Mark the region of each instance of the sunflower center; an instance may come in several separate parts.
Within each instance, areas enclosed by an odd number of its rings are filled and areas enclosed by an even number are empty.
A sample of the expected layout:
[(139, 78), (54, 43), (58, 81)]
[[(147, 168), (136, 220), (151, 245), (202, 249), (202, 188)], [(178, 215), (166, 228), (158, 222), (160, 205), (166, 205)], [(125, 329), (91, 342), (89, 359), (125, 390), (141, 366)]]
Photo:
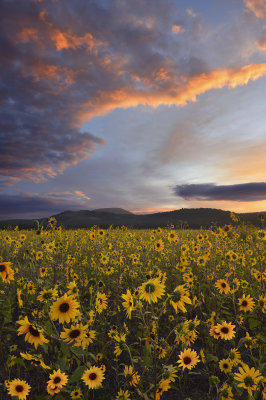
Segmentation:
[(171, 297), (173, 302), (178, 302), (181, 298), (181, 293), (179, 291), (175, 290), (172, 294)]
[(91, 380), (95, 380), (97, 377), (96, 373), (90, 373), (89, 378)]
[(247, 376), (244, 380), (245, 385), (248, 387), (252, 387), (254, 384), (254, 380), (251, 378), (253, 377)]
[(51, 293), (49, 292), (47, 292), (43, 294), (43, 299), (48, 300), (51, 298)]
[(242, 302), (242, 306), (245, 307), (246, 307), (248, 303), (246, 302), (248, 301), (244, 300)]
[(223, 282), (221, 285), (224, 289), (226, 286), (227, 285)]
[(155, 290), (155, 285), (151, 283), (147, 283), (145, 286), (145, 291), (148, 293), (153, 293)]
[(40, 365), (41, 362), (38, 360), (32, 360), (35, 365)]
[(0, 272), (6, 271), (5, 270), (5, 265), (0, 265)]
[(40, 335), (39, 331), (31, 325), (30, 324), (29, 329), (30, 334), (36, 337), (39, 337)]
[(68, 303), (67, 302), (63, 302), (65, 303), (62, 303), (59, 307), (60, 312), (65, 313), (69, 310), (70, 307)]
[(229, 367), (227, 363), (224, 363), (223, 366), (225, 369), (229, 369), (227, 368)]
[(188, 356), (187, 356), (183, 358), (183, 362), (185, 365), (189, 365), (191, 362), (192, 361), (190, 357)]
[(227, 334), (229, 331), (230, 330), (226, 327), (222, 327), (221, 330), (222, 333)]
[(61, 380), (61, 378), (60, 377), (56, 377), (53, 382), (55, 383), (53, 384), (58, 384)]
[(80, 336), (81, 332), (79, 329), (75, 329), (70, 332), (69, 337), (73, 339), (78, 338), (76, 337)]
[(24, 389), (22, 385), (17, 385), (15, 388), (16, 392), (20, 393), (23, 392)]

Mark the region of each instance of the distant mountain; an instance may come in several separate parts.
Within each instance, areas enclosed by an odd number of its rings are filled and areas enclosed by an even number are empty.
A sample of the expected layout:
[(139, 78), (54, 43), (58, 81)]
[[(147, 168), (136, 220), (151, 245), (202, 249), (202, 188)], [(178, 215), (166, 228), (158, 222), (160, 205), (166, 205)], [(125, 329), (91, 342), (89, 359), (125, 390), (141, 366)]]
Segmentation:
[(94, 212), (103, 212), (117, 214), (129, 214), (133, 215), (134, 214), (129, 211), (121, 208), (101, 208), (92, 210)]
[[(187, 224), (191, 229), (198, 229), (201, 227), (207, 228), (213, 225), (221, 226), (232, 223), (230, 216), (230, 211), (226, 211), (218, 209), (207, 208), (189, 209), (181, 209), (167, 212), (139, 215), (134, 214), (126, 210), (119, 208), (102, 208), (104, 209), (73, 211), (66, 211), (52, 216), (57, 220), (58, 224), (66, 228), (88, 228), (92, 226), (97, 226), (103, 228), (107, 228), (111, 225), (115, 227), (124, 225), (125, 226), (139, 229), (150, 228), (164, 227), (168, 225), (179, 227), (182, 222)], [(4, 228), (13, 227), (17, 225), (21, 228), (29, 229), (34, 226), (34, 220), (28, 220), (18, 219), (12, 220), (0, 221), (0, 228)], [(259, 212), (255, 213), (246, 213), (236, 214), (241, 221), (259, 226), (260, 222), (258, 216)], [(38, 221), (45, 226), (47, 222), (47, 218), (43, 218)]]

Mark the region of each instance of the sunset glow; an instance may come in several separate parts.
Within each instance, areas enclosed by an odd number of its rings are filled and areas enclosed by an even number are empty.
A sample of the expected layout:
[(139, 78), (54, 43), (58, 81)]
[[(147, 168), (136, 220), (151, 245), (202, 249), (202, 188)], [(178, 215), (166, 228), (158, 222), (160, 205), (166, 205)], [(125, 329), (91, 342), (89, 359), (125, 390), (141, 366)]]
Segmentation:
[(0, 104), (1, 124), (0, 137), (1, 151), (0, 174), (0, 219), (19, 218), (36, 218), (67, 210), (93, 209), (104, 207), (120, 207), (138, 214), (166, 211), (182, 208), (210, 207), (239, 212), (266, 211), (266, 102), (266, 4), (264, 0), (205, 0), (201, 1), (169, 0), (94, 0), (2, 0), (1, 5), (1, 75)]

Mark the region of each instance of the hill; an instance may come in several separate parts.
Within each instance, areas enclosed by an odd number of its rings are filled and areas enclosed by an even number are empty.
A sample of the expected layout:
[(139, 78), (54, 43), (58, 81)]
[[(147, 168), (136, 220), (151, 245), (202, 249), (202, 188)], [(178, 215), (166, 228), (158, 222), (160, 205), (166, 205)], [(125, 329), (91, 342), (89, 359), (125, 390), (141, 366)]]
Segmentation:
[[(213, 225), (221, 226), (231, 223), (230, 212), (218, 209), (207, 208), (189, 209), (181, 209), (168, 212), (163, 212), (150, 214), (138, 215), (132, 213), (126, 210), (118, 208), (102, 208), (104, 209), (73, 211), (66, 211), (51, 216), (57, 220), (58, 224), (66, 228), (88, 228), (95, 225), (103, 228), (107, 228), (111, 225), (115, 227), (120, 226), (125, 226), (139, 229), (163, 227), (169, 225), (180, 226), (181, 222), (186, 223), (191, 229), (207, 228)], [(34, 220), (18, 220), (12, 220), (0, 221), (0, 228), (6, 228), (13, 227), (17, 225), (22, 229), (28, 229), (33, 227)], [(258, 218), (258, 213), (242, 213), (236, 215), (244, 222), (260, 226), (260, 222)], [(38, 221), (44, 225), (48, 222), (46, 217)]]

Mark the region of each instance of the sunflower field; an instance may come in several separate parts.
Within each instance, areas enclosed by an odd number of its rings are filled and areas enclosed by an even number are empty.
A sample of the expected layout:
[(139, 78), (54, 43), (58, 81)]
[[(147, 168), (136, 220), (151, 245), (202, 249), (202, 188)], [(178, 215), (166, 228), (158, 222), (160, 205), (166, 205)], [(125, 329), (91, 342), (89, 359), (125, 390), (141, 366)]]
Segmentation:
[(233, 224), (199, 231), (184, 229), (176, 230), (171, 226), (154, 230), (133, 230), (123, 227), (104, 230), (99, 228), (63, 230), (52, 217), (48, 225), (27, 231), (17, 229), (0, 231), (0, 399), (45, 400), (51, 399), (122, 400), (266, 399), (266, 381), (263, 377), (265, 366), (265, 323), (266, 297), (264, 289), (266, 257), (266, 232), (262, 224), (260, 229), (239, 223), (233, 215)]

